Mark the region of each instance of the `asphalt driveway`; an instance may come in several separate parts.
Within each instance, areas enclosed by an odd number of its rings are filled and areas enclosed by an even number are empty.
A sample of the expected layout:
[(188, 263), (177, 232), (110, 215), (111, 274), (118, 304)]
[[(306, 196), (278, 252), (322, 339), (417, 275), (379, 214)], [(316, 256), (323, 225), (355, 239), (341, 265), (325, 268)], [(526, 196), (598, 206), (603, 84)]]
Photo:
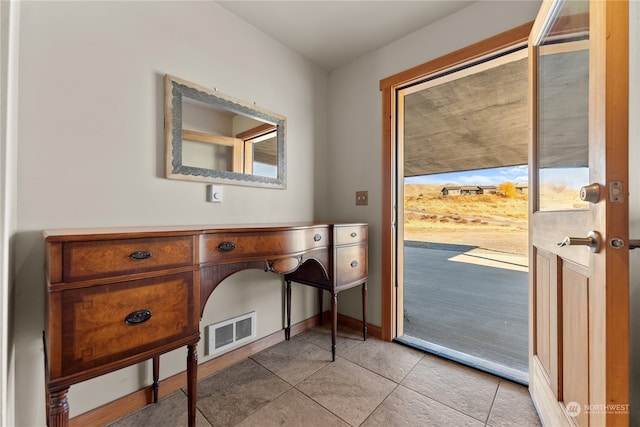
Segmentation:
[(414, 337), (520, 371), (528, 372), (528, 286), (526, 258), (478, 249), (472, 246), (433, 244), (421, 242), (405, 242), (404, 263), (404, 332), (406, 336)]

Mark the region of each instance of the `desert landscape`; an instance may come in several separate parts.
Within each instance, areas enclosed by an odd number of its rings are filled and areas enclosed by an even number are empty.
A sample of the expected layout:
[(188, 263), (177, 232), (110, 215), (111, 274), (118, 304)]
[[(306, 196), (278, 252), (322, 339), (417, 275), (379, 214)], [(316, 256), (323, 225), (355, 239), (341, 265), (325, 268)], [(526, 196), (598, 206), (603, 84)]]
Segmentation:
[[(528, 255), (528, 192), (511, 191), (508, 182), (496, 186), (504, 189), (496, 194), (476, 194), (443, 196), (441, 190), (446, 186), (460, 184), (408, 184), (404, 186), (404, 240), (438, 243), (446, 243), (470, 245), (489, 250), (524, 256)], [(541, 204), (545, 210), (576, 209), (588, 208), (588, 204), (580, 200), (576, 189), (548, 185), (541, 188)]]
[(448, 243), (470, 245), (489, 250), (527, 256), (528, 227), (527, 220), (528, 199), (527, 194), (518, 192), (508, 195), (499, 194), (455, 195), (443, 196), (441, 192), (444, 185), (436, 184), (409, 184), (404, 186), (404, 240), (440, 243)]

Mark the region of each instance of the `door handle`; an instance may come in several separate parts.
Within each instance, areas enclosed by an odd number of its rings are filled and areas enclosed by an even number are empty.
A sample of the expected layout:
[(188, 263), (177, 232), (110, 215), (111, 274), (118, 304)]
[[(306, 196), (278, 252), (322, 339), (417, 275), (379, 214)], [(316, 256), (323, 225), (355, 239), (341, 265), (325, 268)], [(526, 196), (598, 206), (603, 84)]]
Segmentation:
[(629, 249), (635, 249), (640, 248), (640, 239), (630, 239), (629, 242)]
[(589, 231), (588, 235), (584, 238), (572, 237), (566, 237), (560, 242), (558, 244), (559, 247), (578, 245), (588, 246), (590, 251), (593, 253), (598, 253), (601, 247), (602, 239), (599, 233), (595, 231)]
[(598, 183), (595, 183), (590, 185), (581, 187), (580, 192), (580, 200), (587, 201), (591, 203), (597, 203), (600, 199), (600, 187)]

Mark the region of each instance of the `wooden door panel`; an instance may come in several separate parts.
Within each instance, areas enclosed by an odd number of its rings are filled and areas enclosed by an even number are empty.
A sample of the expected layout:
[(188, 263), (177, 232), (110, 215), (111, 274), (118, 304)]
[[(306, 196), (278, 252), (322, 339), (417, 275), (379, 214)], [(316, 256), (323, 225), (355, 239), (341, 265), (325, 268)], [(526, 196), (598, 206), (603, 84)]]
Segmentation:
[(582, 267), (569, 262), (563, 262), (561, 278), (562, 297), (562, 337), (562, 399), (571, 415), (578, 426), (588, 426), (588, 414), (582, 409), (589, 404), (589, 295), (588, 289), (589, 285), (588, 272)]
[[(536, 361), (536, 366), (555, 400), (560, 396), (560, 368), (557, 356), (561, 349), (559, 342), (560, 335), (558, 329), (562, 324), (558, 318), (559, 308), (558, 303), (560, 296), (558, 282), (558, 257), (554, 254), (534, 247), (535, 272), (534, 281), (535, 294), (531, 303), (535, 311), (535, 327), (532, 332), (534, 345), (532, 353)], [(530, 366), (530, 372), (535, 367)]]
[(536, 334), (535, 339), (536, 347), (534, 353), (538, 358), (548, 377), (551, 378), (551, 345), (550, 341), (551, 337), (551, 278), (550, 274), (551, 270), (551, 261), (547, 252), (537, 251), (536, 256), (536, 291), (535, 295), (536, 319)]

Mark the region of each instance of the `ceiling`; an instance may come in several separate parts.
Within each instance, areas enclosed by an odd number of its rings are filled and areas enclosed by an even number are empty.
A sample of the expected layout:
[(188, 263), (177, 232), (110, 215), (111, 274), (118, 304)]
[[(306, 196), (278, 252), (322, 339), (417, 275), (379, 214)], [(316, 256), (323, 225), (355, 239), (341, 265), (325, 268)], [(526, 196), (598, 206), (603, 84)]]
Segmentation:
[(404, 99), (404, 176), (414, 176), (527, 164), (528, 154), (528, 65), (526, 57), (491, 68), (476, 72), (439, 84), (439, 79), (429, 82), (429, 87), (408, 95)]
[(240, 18), (328, 71), (338, 68), (366, 54), (397, 40), (474, 3), (474, 1), (447, 0), (441, 1), (315, 1), (311, 0), (295, 1), (239, 1), (217, 1), (221, 6)]
[[(403, 145), (404, 153), (404, 173), (406, 177), (528, 164), (529, 120), (528, 59), (525, 53), (514, 53), (408, 89), (411, 93), (404, 97)], [(585, 49), (570, 51), (559, 49), (538, 57), (538, 160), (540, 168), (575, 168), (588, 166), (589, 52)]]
[[(405, 176), (412, 176), (525, 164), (528, 156), (527, 146), (528, 138), (527, 90), (528, 72), (526, 58), (431, 86), (426, 90), (412, 94), (406, 98), (404, 137)], [(220, 5), (243, 20), (329, 71), (333, 70), (470, 5), (473, 1), (305, 1), (217, 1)], [(566, 124), (577, 122), (579, 117), (584, 117), (584, 108), (572, 112), (573, 116), (562, 112), (571, 110), (564, 106), (572, 97), (563, 88), (570, 82), (581, 78), (566, 70), (585, 68), (581, 65), (559, 68), (568, 78), (551, 78), (544, 104), (552, 106), (547, 115), (548, 129), (544, 129), (545, 138), (549, 140), (541, 154), (549, 167), (567, 164), (566, 156), (584, 157), (573, 145), (568, 150), (566, 144), (560, 142), (566, 140)], [(584, 141), (584, 131), (576, 124), (571, 140)], [(578, 88), (572, 91), (580, 94), (584, 89)], [(550, 74), (556, 68), (550, 64)]]

